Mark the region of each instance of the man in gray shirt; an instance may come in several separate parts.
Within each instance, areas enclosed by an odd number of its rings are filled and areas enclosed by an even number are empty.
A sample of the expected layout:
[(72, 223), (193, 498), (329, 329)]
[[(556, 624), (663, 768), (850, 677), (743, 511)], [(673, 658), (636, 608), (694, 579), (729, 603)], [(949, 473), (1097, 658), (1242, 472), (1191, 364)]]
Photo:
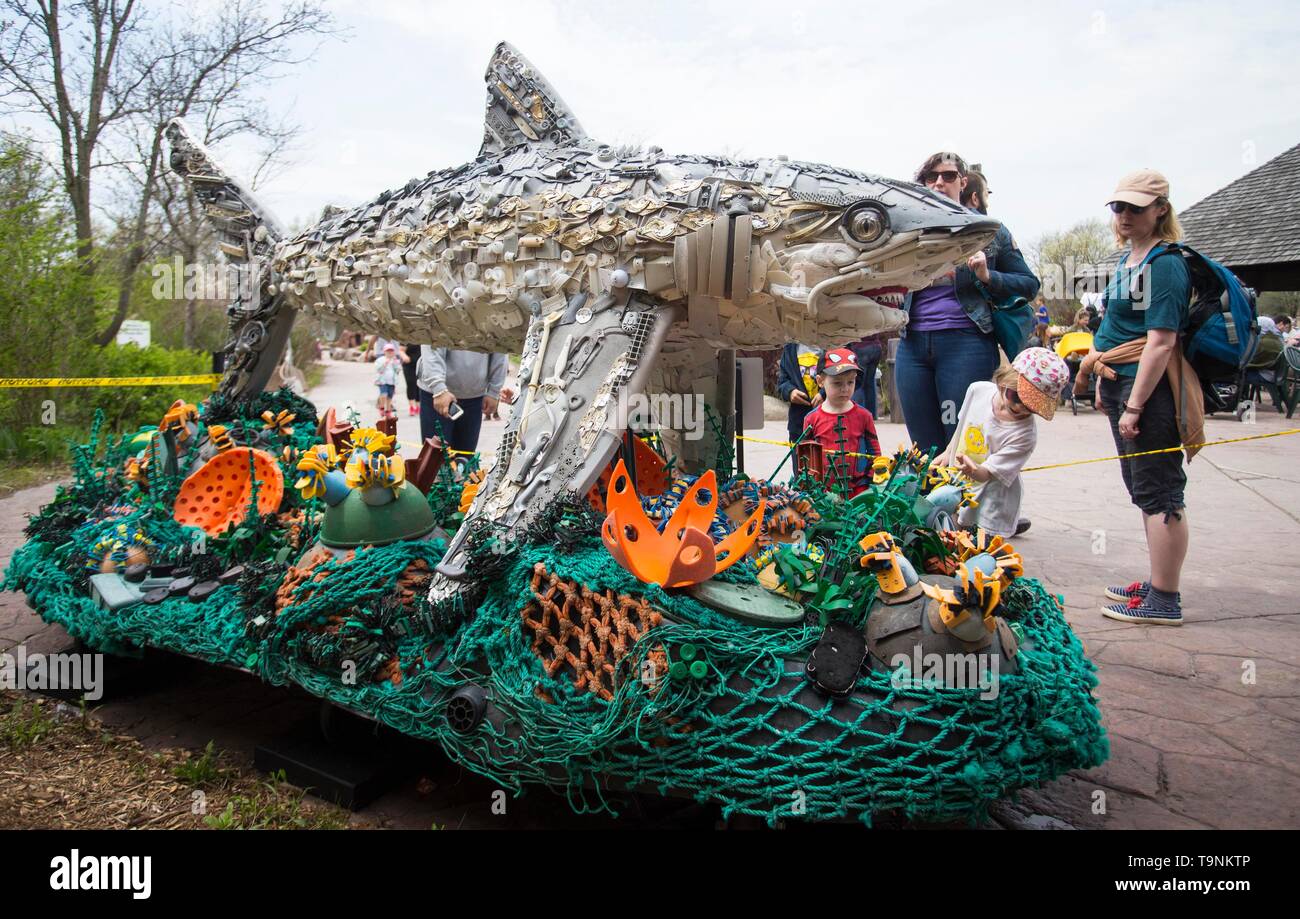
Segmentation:
[[(423, 348), (421, 352), (417, 369), (417, 384), (420, 390), (420, 418), (422, 439), (441, 434), (444, 444), (454, 450), (475, 451), (483, 417), (495, 417), (508, 369), (507, 355), (499, 353), (490, 354), (445, 348)], [(463, 410), (454, 421), (450, 416), (453, 402)]]

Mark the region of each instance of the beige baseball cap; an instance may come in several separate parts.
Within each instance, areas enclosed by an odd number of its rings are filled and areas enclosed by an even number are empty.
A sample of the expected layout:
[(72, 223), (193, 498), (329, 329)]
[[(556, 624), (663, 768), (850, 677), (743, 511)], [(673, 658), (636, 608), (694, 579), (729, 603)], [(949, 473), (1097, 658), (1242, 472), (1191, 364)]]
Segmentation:
[(1169, 198), (1169, 185), (1167, 179), (1159, 172), (1149, 169), (1141, 169), (1124, 176), (1120, 181), (1108, 202), (1122, 201), (1142, 208), (1151, 204), (1159, 197)]

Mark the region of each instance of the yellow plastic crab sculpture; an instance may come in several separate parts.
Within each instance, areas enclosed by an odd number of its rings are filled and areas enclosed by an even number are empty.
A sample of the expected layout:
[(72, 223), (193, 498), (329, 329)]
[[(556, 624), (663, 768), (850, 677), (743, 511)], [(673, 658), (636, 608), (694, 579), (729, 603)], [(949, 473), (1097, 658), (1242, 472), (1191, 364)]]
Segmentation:
[(964, 641), (973, 642), (996, 630), (996, 611), (1000, 604), (1002, 580), (998, 574), (987, 575), (982, 569), (969, 567), (964, 563), (958, 566), (957, 577), (961, 583), (952, 590), (921, 581), (921, 588), (926, 595), (937, 601), (940, 620), (949, 632)]
[(264, 423), (264, 429), (273, 431), (285, 437), (292, 436), (294, 430), (291, 424), (297, 416), (287, 410), (282, 410), (277, 414), (268, 410), (263, 412), (261, 416)]
[(1002, 592), (1023, 573), (1022, 559), (1011, 545), (998, 536), (989, 537), (983, 529), (974, 537), (963, 531), (955, 533), (950, 544), (954, 549), (958, 562), (955, 576), (959, 583), (950, 589), (926, 583), (921, 585), (925, 593), (938, 602), (940, 619), (949, 632), (965, 641), (976, 641), (996, 629), (996, 613), (1000, 606)]
[(402, 457), (380, 453), (371, 453), (363, 457), (353, 455), (345, 469), (347, 485), (352, 488), (362, 488), (379, 487), (392, 489), (395, 493), (404, 485), (404, 461)]
[(227, 427), (219, 424), (215, 424), (208, 427), (208, 434), (209, 440), (218, 453), (225, 452), (233, 448), (235, 444)]
[(910, 586), (905, 571), (910, 572), (912, 583), (916, 581), (915, 571), (899, 549), (892, 535), (884, 530), (863, 537), (858, 543), (865, 553), (859, 560), (860, 565), (869, 569), (875, 577), (881, 590), (888, 595), (903, 594)]
[(328, 443), (322, 443), (314, 446), (299, 458), (295, 468), (304, 475), (295, 482), (295, 487), (299, 489), (303, 497), (308, 500), (324, 496), (326, 488), (326, 474), (337, 468), (339, 457), (333, 445)]
[(185, 443), (192, 435), (191, 426), (196, 425), (198, 420), (198, 411), (195, 405), (177, 399), (165, 414), (158, 427), (159, 431), (164, 433), (175, 430), (178, 442)]
[(889, 456), (881, 455), (873, 458), (871, 469), (871, 476), (873, 484), (880, 485), (888, 481), (893, 469), (894, 463), (894, 459)]
[(967, 561), (977, 555), (984, 554), (992, 556), (1002, 579), (1004, 589), (1013, 580), (1022, 576), (1024, 572), (1022, 558), (1010, 543), (999, 536), (989, 534), (981, 528), (975, 535), (962, 529), (941, 534), (949, 548), (953, 551), (959, 564)]

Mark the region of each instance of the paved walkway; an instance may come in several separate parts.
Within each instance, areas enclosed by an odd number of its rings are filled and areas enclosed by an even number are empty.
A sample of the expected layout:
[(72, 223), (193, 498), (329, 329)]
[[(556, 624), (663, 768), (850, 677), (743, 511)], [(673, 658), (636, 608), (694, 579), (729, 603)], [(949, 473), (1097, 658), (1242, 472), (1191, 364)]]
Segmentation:
[[(1300, 434), (1208, 448), (1189, 466), (1188, 504), (1194, 534), (1182, 586), (1187, 621), (1182, 628), (1132, 626), (1104, 619), (1098, 611), (1106, 583), (1126, 583), (1147, 575), (1139, 512), (1128, 503), (1116, 465), (1108, 462), (1026, 474), (1026, 512), (1034, 521), (1031, 531), (1015, 541), (1030, 574), (1065, 596), (1067, 617), (1100, 670), (1100, 702), (1113, 749), (1110, 761), (1098, 769), (1068, 775), (996, 808), (998, 823), (1015, 827), (1175, 828), (1300, 828), (1300, 612), (1293, 560), (1300, 546)], [(202, 747), (210, 738), (250, 763), (254, 743), (315, 711), (315, 703), (298, 692), (265, 687), (242, 675), (196, 665), (153, 693), (100, 706), (100, 716), (154, 744)], [(554, 797), (536, 791), (513, 805), (506, 819), (489, 815), (490, 785), (445, 763), (362, 812), (393, 826), (584, 826), (593, 819), (573, 817)], [(1065, 412), (1041, 428), (1035, 465), (1111, 455), (1113, 449), (1105, 420), (1089, 408), (1074, 417)], [(24, 642), (30, 651), (53, 651), (67, 644), (67, 635), (33, 616), (18, 595), (0, 593), (0, 651)], [(321, 407), (353, 399), (367, 424), (374, 420), (372, 373), (364, 364), (329, 364), (323, 384), (308, 395)], [(21, 541), (25, 517), (53, 497), (53, 485), (30, 489), (0, 501), (0, 565)], [(1266, 433), (1300, 426), (1266, 410), (1251, 425), (1216, 416), (1206, 423), (1210, 440)], [(747, 467), (754, 476), (770, 472), (785, 451), (753, 443), (746, 448)], [(901, 425), (880, 424), (881, 444), (888, 450), (906, 438)], [(399, 437), (415, 446), (419, 419), (399, 416)], [(481, 443), (489, 454), (504, 423), (486, 422)], [(771, 422), (755, 436), (784, 439), (784, 423)]]

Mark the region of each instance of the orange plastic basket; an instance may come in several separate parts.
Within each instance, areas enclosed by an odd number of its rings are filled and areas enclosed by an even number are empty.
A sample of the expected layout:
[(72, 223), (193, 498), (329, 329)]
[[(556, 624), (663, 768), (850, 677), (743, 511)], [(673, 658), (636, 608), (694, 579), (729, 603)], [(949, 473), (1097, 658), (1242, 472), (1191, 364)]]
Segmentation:
[(246, 447), (236, 447), (215, 456), (194, 472), (183, 482), (174, 505), (173, 515), (178, 522), (202, 528), (209, 535), (218, 536), (233, 523), (238, 524), (245, 518), (252, 486), (249, 456), (251, 452), (258, 485), (257, 505), (260, 514), (274, 513), (282, 500), (284, 483), (281, 468), (272, 456), (265, 451)]

